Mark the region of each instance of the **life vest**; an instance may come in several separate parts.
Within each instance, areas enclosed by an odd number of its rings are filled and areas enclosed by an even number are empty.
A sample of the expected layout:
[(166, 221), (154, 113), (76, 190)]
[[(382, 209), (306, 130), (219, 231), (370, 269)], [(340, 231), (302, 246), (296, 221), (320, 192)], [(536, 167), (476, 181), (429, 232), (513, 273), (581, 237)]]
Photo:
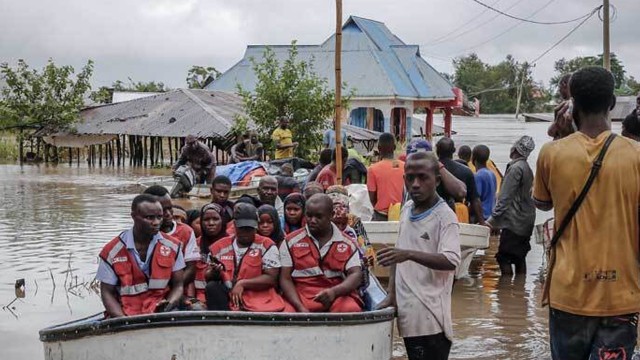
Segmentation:
[(156, 243), (151, 256), (150, 273), (149, 277), (141, 270), (135, 258), (127, 248), (120, 235), (113, 239), (103, 248), (99, 255), (101, 259), (111, 266), (118, 278), (119, 283), (117, 287), (123, 312), (127, 315), (133, 315), (154, 313), (158, 302), (165, 299), (170, 290), (169, 284), (180, 247), (180, 241), (164, 235)]
[[(271, 239), (256, 234), (254, 241), (244, 255), (239, 261), (239, 266), (236, 268), (236, 255), (232, 245), (236, 236), (229, 236), (219, 240), (210, 246), (211, 255), (217, 258), (224, 266), (224, 270), (221, 274), (222, 280), (228, 289), (232, 289), (235, 284), (240, 280), (245, 279), (252, 279), (262, 275), (263, 255), (275, 244)], [(230, 302), (230, 309), (236, 311), (240, 310), (256, 312), (280, 312), (285, 310), (285, 303), (282, 297), (276, 291), (274, 287), (264, 290), (244, 290), (242, 297), (242, 308), (237, 308)]]
[(464, 204), (456, 201), (455, 206), (455, 212), (459, 223), (470, 223), (470, 221), (469, 208)]
[[(350, 258), (358, 251), (353, 241), (342, 233), (339, 241), (334, 241), (325, 255), (321, 257), (320, 250), (307, 233), (306, 227), (287, 236), (286, 243), (292, 259), (293, 265), (291, 276), (293, 280), (299, 297), (304, 306), (312, 312), (323, 310), (323, 305), (313, 300), (316, 295), (323, 290), (333, 287), (342, 283), (346, 277), (346, 265)], [(355, 300), (361, 307), (362, 301), (355, 290), (347, 296)]]
[[(195, 265), (196, 269), (194, 281), (195, 296), (201, 303), (206, 303), (206, 297), (205, 293), (206, 283), (205, 274), (208, 267), (207, 255), (201, 253), (201, 258), (197, 261)], [(201, 237), (197, 237), (196, 242), (199, 249), (201, 246)]]

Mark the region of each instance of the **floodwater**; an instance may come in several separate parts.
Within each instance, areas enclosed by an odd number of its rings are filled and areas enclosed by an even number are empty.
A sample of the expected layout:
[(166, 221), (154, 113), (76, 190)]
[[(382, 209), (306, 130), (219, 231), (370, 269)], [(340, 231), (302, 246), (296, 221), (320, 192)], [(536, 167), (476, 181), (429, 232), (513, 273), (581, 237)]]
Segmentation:
[[(130, 200), (142, 189), (136, 184), (140, 178), (168, 174), (168, 170), (90, 168), (62, 165), (57, 166), (13, 165), (0, 165), (0, 355), (5, 359), (43, 359), (38, 333), (41, 328), (94, 314), (103, 310), (92, 280), (95, 274), (97, 254), (104, 244), (131, 225), (129, 214)], [(540, 283), (539, 274), (542, 268), (543, 254), (541, 246), (534, 244), (527, 261), (528, 273), (524, 278), (501, 279), (494, 257), (498, 245), (493, 241), (491, 247), (477, 256), (472, 264), (471, 277), (456, 282), (453, 294), (454, 340), (451, 359), (548, 359), (547, 310), (539, 307)], [(457, 144), (477, 145), (481, 142), (491, 147), (493, 160), (504, 170), (512, 142), (524, 133), (533, 136), (538, 147), (529, 161), (533, 168), (539, 146), (548, 140), (545, 134), (548, 123), (520, 123), (509, 117), (492, 117), (477, 119), (454, 119), (454, 128), (458, 133), (453, 137)], [(16, 299), (14, 284), (17, 279), (25, 280), (25, 297)], [(399, 343), (394, 354), (402, 359), (403, 351)], [(539, 222), (549, 215), (539, 214)]]

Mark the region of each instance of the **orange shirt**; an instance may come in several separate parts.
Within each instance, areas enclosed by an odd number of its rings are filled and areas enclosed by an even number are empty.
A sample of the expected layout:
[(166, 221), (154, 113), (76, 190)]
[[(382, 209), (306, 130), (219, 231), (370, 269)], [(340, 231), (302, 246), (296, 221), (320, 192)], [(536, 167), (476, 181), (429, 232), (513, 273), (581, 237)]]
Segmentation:
[[(640, 145), (619, 135), (612, 143), (603, 161), (603, 165), (593, 185), (575, 216), (555, 247), (556, 260), (552, 272), (549, 295), (551, 307), (569, 313), (586, 316), (612, 316), (640, 312), (640, 270), (638, 266), (639, 250), (638, 208), (640, 204)], [(594, 139), (578, 131), (565, 138), (545, 144), (539, 154), (534, 184), (533, 198), (543, 202), (552, 202), (554, 207), (555, 225), (559, 225), (583, 187), (589, 175), (592, 163), (599, 153), (610, 132), (606, 131)]]
[[(332, 164), (327, 165), (321, 170), (316, 179), (316, 182), (320, 183), (325, 191), (330, 187), (337, 184), (336, 179), (336, 167)], [(351, 184), (350, 180), (346, 179), (342, 184), (342, 185), (346, 186)]]
[(376, 211), (386, 214), (390, 206), (396, 203), (401, 203), (404, 187), (404, 162), (399, 160), (383, 159), (369, 167), (367, 175), (367, 188), (369, 192), (376, 192), (377, 196), (377, 203), (373, 204)]

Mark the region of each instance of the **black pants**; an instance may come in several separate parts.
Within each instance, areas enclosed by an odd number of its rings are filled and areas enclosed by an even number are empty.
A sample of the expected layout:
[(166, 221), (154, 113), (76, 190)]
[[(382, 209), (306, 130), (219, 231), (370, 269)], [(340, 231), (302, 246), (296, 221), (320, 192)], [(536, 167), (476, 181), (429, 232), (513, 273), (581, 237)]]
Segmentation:
[(229, 295), (228, 297), (229, 290), (222, 282), (218, 281), (209, 281), (206, 286), (205, 291), (207, 310), (218, 311), (226, 311), (230, 310), (229, 307)]
[(452, 343), (443, 333), (433, 335), (413, 337), (407, 337), (403, 338), (408, 359), (411, 360), (447, 360), (448, 358)]
[(530, 242), (530, 236), (525, 236), (519, 235), (506, 228), (501, 230), (499, 246), (498, 251), (496, 255), (496, 259), (500, 266), (503, 275), (512, 273), (511, 266), (514, 265), (517, 274), (526, 274), (526, 256), (531, 249)]
[(551, 308), (549, 320), (549, 328), (552, 359), (557, 360), (632, 360), (637, 339), (637, 330), (638, 314), (630, 314), (606, 317), (584, 316), (572, 314)]
[(384, 222), (388, 221), (388, 215), (386, 214), (384, 214), (374, 210), (373, 216), (372, 217), (372, 221), (384, 221)]

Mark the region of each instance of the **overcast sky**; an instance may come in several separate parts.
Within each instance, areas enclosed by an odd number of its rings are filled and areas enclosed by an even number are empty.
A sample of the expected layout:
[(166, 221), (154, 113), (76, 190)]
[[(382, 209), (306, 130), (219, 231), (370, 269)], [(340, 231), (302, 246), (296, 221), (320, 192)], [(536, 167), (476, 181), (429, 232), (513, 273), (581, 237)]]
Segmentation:
[[(0, 0), (0, 62), (14, 63), (19, 58), (25, 59), (30, 65), (40, 67), (51, 57), (57, 64), (71, 64), (77, 68), (91, 58), (95, 61), (94, 86), (110, 85), (113, 81), (130, 77), (137, 81), (161, 81), (171, 87), (184, 87), (187, 70), (194, 64), (212, 66), (223, 72), (241, 59), (248, 44), (287, 44), (295, 38), (299, 44), (319, 44), (333, 33), (335, 25), (335, 0), (118, 0), (102, 1), (80, 0), (51, 1), (47, 0)], [(551, 26), (520, 23), (488, 11), (471, 0), (344, 0), (344, 21), (350, 14), (382, 21), (406, 44), (421, 44), (421, 53), (438, 71), (452, 72), (451, 58), (475, 51), (484, 62), (497, 63), (510, 53), (521, 61), (534, 59), (571, 30), (577, 23)], [(629, 75), (640, 78), (640, 41), (637, 18), (640, 13), (640, 0), (611, 0), (617, 9), (617, 16), (612, 25), (612, 49), (623, 62)], [(558, 21), (579, 17), (600, 4), (599, 0), (482, 0), (504, 11), (519, 16), (541, 21)], [(595, 16), (568, 39), (537, 63), (533, 78), (547, 82), (553, 74), (553, 62), (562, 57), (594, 55), (602, 52), (602, 22)]]

